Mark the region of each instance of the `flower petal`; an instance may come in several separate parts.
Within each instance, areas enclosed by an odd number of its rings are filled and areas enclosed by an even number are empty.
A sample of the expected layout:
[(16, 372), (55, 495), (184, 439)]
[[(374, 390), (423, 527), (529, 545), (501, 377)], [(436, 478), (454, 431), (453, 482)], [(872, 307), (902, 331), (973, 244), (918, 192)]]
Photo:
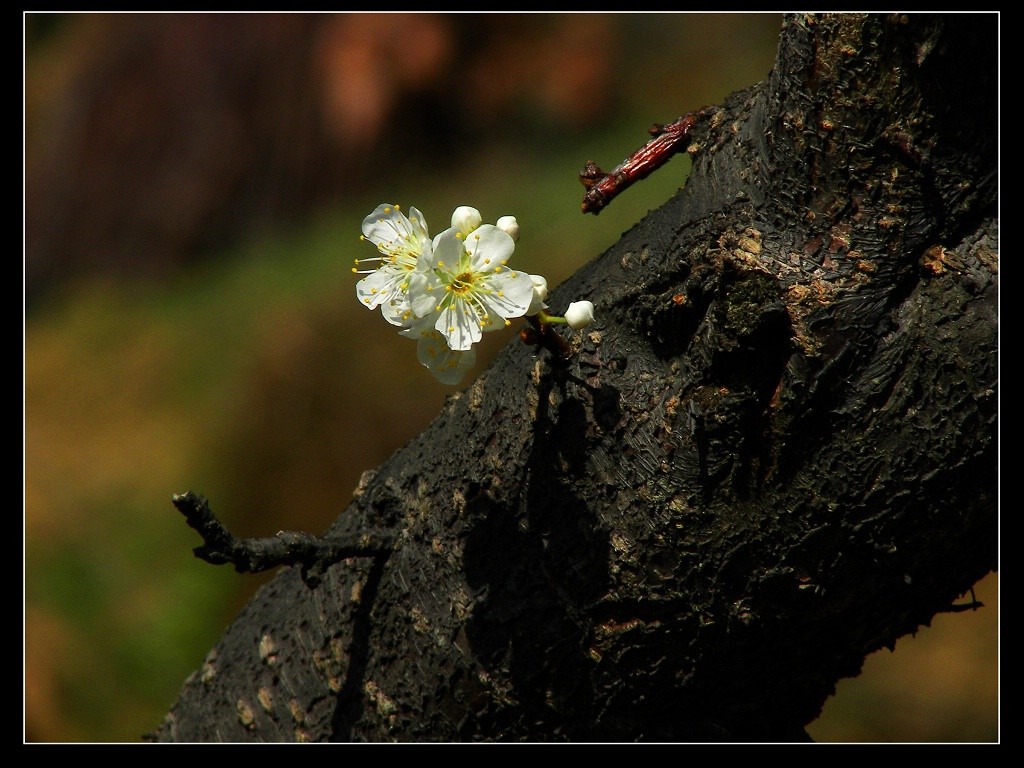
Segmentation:
[(470, 255), (470, 262), (473, 269), (478, 272), (486, 272), (503, 265), (510, 258), (515, 248), (515, 242), (510, 235), (493, 225), (487, 224), (480, 226), (466, 238), (465, 246)]
[(440, 381), (445, 384), (452, 385), (459, 383), (469, 369), (474, 365), (476, 358), (476, 353), (474, 349), (463, 351), (453, 350), (449, 348), (444, 337), (436, 331), (429, 331), (420, 336), (417, 345), (417, 356), (419, 361)]
[(410, 207), (411, 220), (394, 204), (385, 203), (380, 205), (362, 221), (362, 233), (365, 238), (376, 245), (381, 252), (390, 255), (401, 255), (414, 258), (429, 249), (430, 241), (425, 220), (416, 207)]
[(392, 272), (388, 272), (382, 269), (378, 269), (357, 282), (356, 291), (358, 300), (370, 309), (374, 309), (387, 300), (391, 298), (394, 284), (398, 276)]
[(489, 278), (488, 285), (494, 293), (489, 296), (489, 302), (503, 318), (510, 318), (519, 317), (527, 313), (533, 302), (534, 296), (534, 284), (530, 275), (524, 272), (507, 269)]
[(453, 301), (444, 306), (439, 315), (434, 328), (445, 337), (449, 346), (454, 350), (464, 351), (470, 349), (482, 336), (482, 324), (479, 315), (462, 301)]

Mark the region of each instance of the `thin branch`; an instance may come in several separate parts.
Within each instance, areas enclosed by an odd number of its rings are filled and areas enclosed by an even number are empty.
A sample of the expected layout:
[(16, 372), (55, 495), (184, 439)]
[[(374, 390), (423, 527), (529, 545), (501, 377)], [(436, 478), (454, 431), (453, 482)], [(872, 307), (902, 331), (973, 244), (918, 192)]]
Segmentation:
[(970, 588), (970, 601), (966, 603), (955, 603), (937, 612), (942, 613), (956, 613), (965, 612), (969, 610), (977, 610), (985, 605), (977, 599), (973, 587)]
[(362, 534), (357, 541), (344, 537), (319, 537), (306, 532), (282, 531), (271, 537), (239, 539), (226, 528), (212, 512), (206, 498), (191, 492), (172, 496), (173, 505), (184, 515), (189, 526), (197, 530), (205, 544), (194, 549), (196, 557), (215, 565), (230, 563), (238, 573), (257, 573), (285, 565), (301, 565), (304, 580), (314, 587), (328, 567), (350, 557), (373, 557), (391, 552), (395, 538), (388, 534)]
[(719, 107), (704, 107), (667, 124), (654, 124), (648, 132), (655, 137), (625, 160), (610, 172), (604, 172), (592, 161), (588, 161), (579, 176), (586, 190), (581, 207), (582, 212), (598, 214), (613, 198), (637, 181), (642, 180), (669, 161), (679, 150), (687, 148), (694, 128), (717, 111)]

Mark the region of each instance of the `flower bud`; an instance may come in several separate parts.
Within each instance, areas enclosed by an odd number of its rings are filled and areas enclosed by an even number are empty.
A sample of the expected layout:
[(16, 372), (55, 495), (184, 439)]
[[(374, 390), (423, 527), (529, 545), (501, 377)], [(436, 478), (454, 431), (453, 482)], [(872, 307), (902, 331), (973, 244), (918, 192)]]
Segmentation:
[(548, 294), (548, 288), (546, 279), (540, 275), (536, 275), (530, 274), (533, 285), (533, 297), (530, 306), (525, 314), (528, 316), (534, 315), (541, 310), (547, 308), (545, 301)]
[(594, 306), (592, 302), (588, 301), (571, 302), (565, 314), (565, 320), (570, 327), (575, 330), (579, 330), (591, 325), (594, 321)]
[(504, 231), (512, 237), (513, 241), (519, 240), (520, 230), (517, 220), (515, 216), (508, 215), (500, 217), (496, 222), (496, 226), (500, 229)]
[(478, 209), (468, 206), (460, 206), (452, 213), (451, 223), (452, 227), (458, 232), (465, 236), (478, 228), (482, 222), (482, 217)]

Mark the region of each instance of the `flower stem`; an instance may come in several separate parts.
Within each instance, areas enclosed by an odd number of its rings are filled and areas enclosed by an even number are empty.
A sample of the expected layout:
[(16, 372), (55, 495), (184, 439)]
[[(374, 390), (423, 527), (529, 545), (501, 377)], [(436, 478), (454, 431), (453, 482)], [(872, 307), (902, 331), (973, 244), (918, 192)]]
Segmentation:
[(565, 317), (551, 316), (541, 310), (537, 314), (526, 317), (533, 327), (525, 330), (519, 335), (524, 342), (541, 346), (548, 350), (558, 362), (564, 362), (570, 359), (572, 355), (572, 348), (551, 326), (555, 324), (566, 324)]

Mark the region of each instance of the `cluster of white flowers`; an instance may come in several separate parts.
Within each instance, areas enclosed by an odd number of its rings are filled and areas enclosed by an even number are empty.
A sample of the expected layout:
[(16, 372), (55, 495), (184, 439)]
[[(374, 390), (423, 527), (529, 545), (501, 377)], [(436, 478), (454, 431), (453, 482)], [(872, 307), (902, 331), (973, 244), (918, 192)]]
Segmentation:
[[(381, 204), (362, 223), (362, 238), (376, 245), (381, 255), (357, 260), (353, 272), (367, 275), (356, 283), (357, 298), (371, 310), (379, 307), (385, 320), (400, 328), (399, 334), (418, 340), (418, 359), (437, 379), (446, 384), (457, 384), (475, 361), (474, 345), (484, 333), (508, 326), (513, 318), (540, 314), (546, 322), (563, 322), (578, 330), (593, 322), (593, 304), (585, 301), (571, 304), (564, 318), (546, 315), (547, 281), (541, 276), (517, 271), (506, 266), (520, 233), (516, 217), (503, 215), (494, 225), (483, 223), (479, 210), (462, 205), (453, 212), (450, 227), (431, 239), (424, 216), (412, 206), (407, 217), (396, 204)], [(367, 263), (378, 263), (374, 269), (360, 268)]]

